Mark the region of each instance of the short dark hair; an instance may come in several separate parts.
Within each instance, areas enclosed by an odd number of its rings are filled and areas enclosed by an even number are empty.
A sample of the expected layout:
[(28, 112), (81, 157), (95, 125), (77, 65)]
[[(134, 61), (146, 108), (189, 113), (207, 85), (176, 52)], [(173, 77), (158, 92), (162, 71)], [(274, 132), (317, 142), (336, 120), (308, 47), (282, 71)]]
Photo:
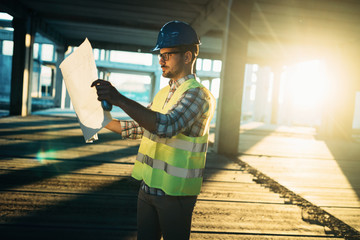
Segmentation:
[(190, 51), (192, 54), (192, 63), (196, 59), (199, 53), (199, 46), (198, 44), (195, 44), (191, 45), (182, 45), (175, 47), (179, 49), (179, 51), (184, 52), (184, 53), (188, 51)]

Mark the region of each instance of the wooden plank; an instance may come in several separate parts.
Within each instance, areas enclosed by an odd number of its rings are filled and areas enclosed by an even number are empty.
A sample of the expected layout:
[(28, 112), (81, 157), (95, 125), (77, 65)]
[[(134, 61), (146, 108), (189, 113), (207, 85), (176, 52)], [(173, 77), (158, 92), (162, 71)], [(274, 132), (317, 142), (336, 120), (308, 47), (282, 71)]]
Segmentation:
[(216, 240), (220, 239), (223, 240), (235, 240), (233, 239), (242, 240), (307, 240), (334, 239), (334, 240), (338, 239), (342, 239), (344, 238), (340, 238), (328, 237), (330, 238), (315, 236), (307, 236), (301, 235), (297, 236), (285, 235), (258, 234), (242, 233), (225, 233), (227, 232), (221, 233), (213, 233), (209, 232), (199, 233), (195, 231), (195, 232), (191, 234), (191, 239), (194, 240), (201, 240), (205, 239), (212, 240)]
[(108, 227), (99, 228), (83, 226), (78, 227), (74, 226), (45, 225), (10, 225), (0, 225), (1, 237), (4, 239), (27, 239), (31, 238), (42, 239), (58, 239), (77, 240), (81, 239), (94, 240), (104, 239), (109, 240), (117, 240), (121, 239), (126, 240), (136, 240), (137, 233), (136, 229), (132, 229), (128, 230), (124, 229), (119, 229)]
[(254, 183), (222, 182), (211, 182), (205, 181), (203, 185), (199, 199), (213, 200), (222, 201), (230, 201), (249, 202), (251, 201), (261, 203), (284, 203), (284, 199), (279, 197), (279, 195), (271, 192), (259, 185)]
[(95, 226), (127, 226), (127, 228), (133, 228), (136, 224), (136, 195), (132, 196), (121, 196), (94, 194), (68, 194), (29, 192), (3, 192), (1, 195), (1, 209), (2, 215), (0, 219), (1, 223), (10, 223), (23, 224), (36, 223), (36, 225), (47, 225), (76, 226), (81, 227), (81, 225)]
[(322, 207), (324, 210), (337, 217), (346, 223), (358, 230), (359, 228), (360, 230), (360, 208), (351, 208), (331, 207)]
[[(73, 174), (71, 175), (62, 175), (49, 178), (37, 178), (33, 175), (29, 175), (36, 178), (36, 180), (22, 185), (14, 183), (1, 184), (1, 190), (4, 192), (10, 191), (19, 192), (39, 192), (52, 193), (50, 192), (61, 194), (61, 193), (78, 194), (90, 194), (93, 192), (100, 192), (101, 194), (105, 193), (109, 195), (122, 195), (137, 194), (139, 182), (128, 176), (123, 177), (119, 176), (88, 175), (79, 175)], [(101, 191), (104, 187), (106, 185), (106, 191)], [(27, 180), (28, 176), (23, 176)], [(18, 175), (17, 177), (21, 178), (22, 176)], [(108, 187), (112, 185), (112, 188)]]
[[(32, 159), (15, 159), (12, 164), (12, 160), (3, 162), (4, 164), (0, 163), (0, 169), (4, 169), (6, 170), (11, 169), (15, 170), (18, 169), (22, 173), (30, 171), (40, 172), (48, 174), (48, 177), (69, 173), (76, 174), (93, 174), (121, 176), (130, 176), (133, 167), (132, 164), (112, 163), (104, 163), (100, 161), (90, 161), (86, 160), (80, 161), (60, 161), (56, 160), (46, 161), (46, 163), (42, 163), (42, 160)], [(206, 169), (204, 176), (204, 180), (220, 181), (243, 182), (252, 183), (252, 175), (244, 175), (242, 171), (220, 171), (217, 169)], [(12, 175), (16, 175), (16, 171), (15, 173), (2, 176), (0, 178), (4, 179), (4, 181)]]
[(194, 212), (193, 225), (193, 230), (215, 231), (226, 232), (272, 233), (285, 234), (304, 234), (324, 236), (324, 227), (307, 223), (301, 220), (301, 209), (294, 205), (278, 204), (265, 204), (252, 202), (250, 203), (219, 203), (211, 201), (199, 201), (196, 205)]

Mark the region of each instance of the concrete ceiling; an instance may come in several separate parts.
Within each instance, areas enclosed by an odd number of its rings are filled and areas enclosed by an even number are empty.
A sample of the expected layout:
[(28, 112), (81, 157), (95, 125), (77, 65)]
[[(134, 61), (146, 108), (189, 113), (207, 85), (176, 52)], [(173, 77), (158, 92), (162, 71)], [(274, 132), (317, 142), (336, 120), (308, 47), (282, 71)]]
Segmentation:
[[(222, 43), (227, 13), (228, 0), (160, 0), (154, 1), (142, 0), (1, 0), (0, 4), (1, 10), (18, 17), (28, 14), (31, 14), (41, 21), (42, 26), (41, 30), (53, 38), (71, 45), (78, 45), (87, 37), (95, 47), (102, 48), (148, 52), (155, 44), (159, 30), (164, 23), (175, 19), (190, 23), (198, 32), (202, 42), (201, 51), (202, 57), (221, 58), (222, 50)], [(308, 58), (322, 56), (328, 53), (330, 49), (347, 44), (360, 43), (360, 0), (254, 0), (250, 25), (248, 29), (250, 36), (247, 58), (248, 62), (257, 63), (281, 61), (291, 61), (295, 59)]]

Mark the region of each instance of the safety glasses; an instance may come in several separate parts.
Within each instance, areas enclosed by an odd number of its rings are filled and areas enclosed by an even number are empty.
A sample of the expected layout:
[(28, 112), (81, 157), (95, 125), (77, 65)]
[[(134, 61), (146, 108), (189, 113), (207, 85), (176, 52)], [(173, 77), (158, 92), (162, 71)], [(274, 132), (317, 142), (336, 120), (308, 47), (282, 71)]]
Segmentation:
[(158, 55), (159, 60), (162, 59), (164, 61), (168, 61), (171, 54), (183, 53), (183, 51), (174, 51), (172, 52), (167, 52), (159, 54)]

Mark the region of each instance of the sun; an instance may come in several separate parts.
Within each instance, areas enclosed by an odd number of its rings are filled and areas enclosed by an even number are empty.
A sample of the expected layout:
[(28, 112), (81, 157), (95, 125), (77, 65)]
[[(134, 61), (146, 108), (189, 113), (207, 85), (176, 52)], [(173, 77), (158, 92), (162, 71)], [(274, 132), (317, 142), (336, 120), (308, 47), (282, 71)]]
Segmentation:
[(296, 107), (311, 110), (315, 110), (315, 108), (320, 108), (323, 103), (326, 91), (326, 77), (325, 64), (320, 60), (313, 60), (299, 63), (294, 65), (289, 69), (288, 73), (290, 84), (289, 89), (291, 93), (293, 106)]

